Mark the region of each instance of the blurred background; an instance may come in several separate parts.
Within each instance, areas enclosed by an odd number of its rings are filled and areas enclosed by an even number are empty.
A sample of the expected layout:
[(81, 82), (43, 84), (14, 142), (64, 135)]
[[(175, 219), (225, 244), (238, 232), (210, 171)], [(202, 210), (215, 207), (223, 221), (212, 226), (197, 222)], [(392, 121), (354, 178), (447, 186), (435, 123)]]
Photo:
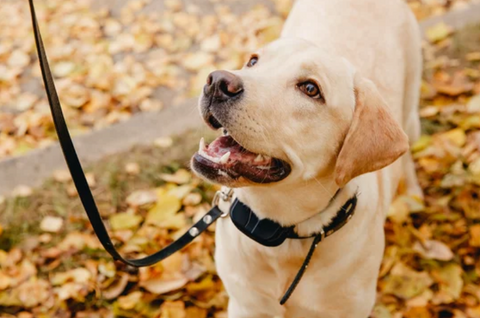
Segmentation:
[[(215, 189), (192, 176), (187, 161), (196, 150), (201, 136), (212, 138), (214, 133), (204, 128), (196, 109), (196, 99), (208, 74), (214, 69), (235, 69), (243, 66), (247, 54), (278, 37), (293, 0), (71, 0), (36, 0), (35, 4), (47, 52), (69, 128), (86, 169), (88, 181), (112, 236), (124, 255), (139, 257), (156, 251), (179, 236), (207, 210)], [(3, 0), (0, 6), (0, 317), (105, 317), (224, 318), (228, 299), (215, 272), (213, 228), (180, 253), (155, 266), (138, 270), (114, 262), (99, 244), (85, 215), (59, 149), (38, 66), (27, 1)], [(407, 2), (420, 23), (424, 40), (424, 78), (421, 89), (422, 136), (412, 148), (425, 201), (421, 202), (401, 193), (392, 204), (386, 225), (387, 245), (379, 279), (377, 303), (372, 318), (480, 317), (480, 120), (480, 3), (476, 1), (446, 0), (416, 0)]]

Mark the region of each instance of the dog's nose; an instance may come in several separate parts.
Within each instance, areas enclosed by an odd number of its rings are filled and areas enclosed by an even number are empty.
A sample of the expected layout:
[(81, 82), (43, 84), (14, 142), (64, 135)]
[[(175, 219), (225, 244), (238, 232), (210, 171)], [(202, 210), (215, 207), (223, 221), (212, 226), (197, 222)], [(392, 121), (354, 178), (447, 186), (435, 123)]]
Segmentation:
[(239, 77), (227, 71), (219, 70), (220, 71), (215, 71), (209, 74), (204, 90), (205, 95), (209, 97), (212, 96), (218, 100), (225, 101), (242, 93), (243, 91), (243, 83)]

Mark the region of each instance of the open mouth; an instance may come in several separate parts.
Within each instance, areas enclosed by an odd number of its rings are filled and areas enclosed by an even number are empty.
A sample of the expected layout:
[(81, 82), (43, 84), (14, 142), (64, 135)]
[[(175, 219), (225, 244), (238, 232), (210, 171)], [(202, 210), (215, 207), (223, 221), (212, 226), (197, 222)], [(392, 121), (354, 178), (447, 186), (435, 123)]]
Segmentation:
[(224, 134), (216, 139), (211, 143), (207, 145), (202, 138), (200, 142), (199, 149), (192, 159), (193, 168), (200, 173), (209, 179), (214, 180), (236, 180), (242, 177), (256, 183), (268, 183), (277, 182), (288, 176), (291, 170), (290, 165), (285, 161), (265, 155), (255, 153), (246, 149), (241, 145), (224, 129)]

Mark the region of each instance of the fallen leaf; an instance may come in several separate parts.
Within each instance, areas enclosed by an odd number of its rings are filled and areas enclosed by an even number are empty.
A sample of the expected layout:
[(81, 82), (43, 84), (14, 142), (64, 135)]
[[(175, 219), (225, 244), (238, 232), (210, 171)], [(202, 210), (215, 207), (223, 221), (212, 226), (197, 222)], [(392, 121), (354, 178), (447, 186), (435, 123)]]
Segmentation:
[(40, 228), (42, 231), (54, 233), (58, 233), (61, 229), (63, 227), (63, 223), (64, 223), (63, 219), (59, 217), (47, 216), (45, 217), (44, 217), (40, 224)]
[(444, 138), (450, 141), (457, 146), (461, 147), (465, 144), (466, 140), (466, 136), (465, 131), (459, 128), (457, 128), (441, 134), (441, 138)]
[(182, 203), (185, 205), (193, 206), (198, 204), (201, 203), (202, 199), (202, 198), (201, 194), (197, 193), (190, 193), (184, 197)]
[(452, 302), (460, 297), (464, 283), (462, 277), (463, 270), (459, 265), (455, 264), (449, 264), (441, 268), (435, 270), (431, 273), (440, 286), (440, 291), (436, 294), (434, 299), (434, 303), (445, 303), (447, 304)]
[(466, 59), (469, 61), (480, 61), (480, 52), (470, 52), (466, 54)]
[(61, 285), (66, 283), (67, 282), (72, 282), (79, 283), (83, 284), (88, 283), (92, 276), (90, 272), (85, 268), (76, 268), (66, 272), (60, 273), (56, 273), (56, 274), (52, 276), (50, 280), (53, 285)]
[(161, 178), (165, 181), (180, 184), (184, 184), (189, 182), (191, 178), (191, 175), (187, 170), (183, 169), (179, 169), (173, 174), (160, 174), (160, 178)]
[(480, 94), (472, 97), (468, 102), (466, 107), (467, 111), (467, 112), (475, 114), (480, 112)]
[(119, 279), (118, 279), (112, 284), (102, 291), (102, 296), (106, 299), (113, 299), (118, 297), (125, 289), (128, 283), (129, 279), (129, 275), (125, 273), (121, 273)]
[(414, 307), (407, 310), (404, 315), (405, 318), (428, 318), (432, 317), (431, 313), (430, 312), (427, 308), (428, 307)]
[(180, 210), (181, 206), (180, 199), (174, 196), (165, 194), (161, 196), (155, 205), (149, 210), (147, 214), (146, 221), (149, 224), (158, 224), (164, 221), (173, 216)]
[(413, 249), (420, 254), (423, 258), (430, 259), (434, 259), (442, 261), (448, 261), (453, 259), (454, 255), (451, 249), (445, 244), (439, 241), (433, 240), (426, 240), (422, 243), (417, 241), (413, 246)]
[(160, 148), (168, 148), (172, 146), (173, 144), (173, 142), (172, 138), (168, 137), (161, 137), (163, 138), (158, 138), (154, 140), (154, 145)]
[(125, 165), (125, 171), (130, 175), (138, 175), (140, 172), (140, 168), (139, 164), (134, 162), (130, 162)]
[(469, 230), (470, 234), (470, 245), (476, 247), (480, 247), (480, 224), (474, 224), (476, 225), (472, 225)]
[(453, 28), (449, 26), (442, 22), (441, 22), (427, 29), (425, 34), (428, 40), (433, 43), (440, 41), (448, 37), (453, 32)]
[(27, 308), (31, 308), (36, 306), (47, 300), (50, 295), (51, 291), (50, 286), (46, 280), (33, 278), (28, 281), (20, 285), (13, 293), (16, 294), (21, 304)]
[(394, 201), (390, 206), (390, 207), (387, 213), (387, 217), (391, 219), (393, 221), (397, 223), (402, 223), (406, 221), (408, 217), (410, 212), (408, 206), (404, 201), (399, 198), (398, 198), (394, 200)]
[(142, 298), (143, 296), (143, 292), (139, 291), (135, 291), (127, 295), (119, 297), (118, 299), (118, 303), (119, 307), (125, 310), (130, 310), (134, 308), (139, 302)]
[(20, 185), (13, 189), (12, 194), (13, 196), (20, 197), (28, 197), (32, 195), (33, 191), (31, 188), (25, 185)]
[(134, 207), (138, 207), (156, 202), (157, 198), (157, 193), (156, 195), (155, 191), (149, 190), (139, 190), (130, 194), (126, 199), (126, 203), (131, 206)]
[(184, 277), (178, 277), (180, 278), (165, 279), (159, 278), (151, 279), (147, 281), (140, 282), (140, 286), (144, 288), (148, 291), (155, 294), (161, 295), (172, 291), (177, 290), (183, 287), (188, 283), (188, 279)]
[(176, 318), (186, 318), (185, 303), (182, 301), (167, 301), (163, 303), (161, 307), (162, 315), (161, 317)]
[(388, 276), (380, 283), (383, 287), (383, 293), (389, 293), (406, 300), (422, 294), (433, 282), (430, 276), (425, 272), (418, 272), (413, 270), (402, 263), (398, 263), (393, 268)]
[(0, 291), (3, 290), (7, 289), (10, 285), (14, 282), (12, 278), (8, 276), (2, 271), (0, 269)]
[(185, 318), (207, 318), (208, 312), (207, 310), (203, 308), (193, 307), (187, 307), (185, 313)]
[(111, 228), (116, 231), (121, 230), (135, 228), (141, 223), (143, 218), (141, 216), (130, 213), (124, 212), (126, 213), (120, 213), (113, 215), (109, 218)]

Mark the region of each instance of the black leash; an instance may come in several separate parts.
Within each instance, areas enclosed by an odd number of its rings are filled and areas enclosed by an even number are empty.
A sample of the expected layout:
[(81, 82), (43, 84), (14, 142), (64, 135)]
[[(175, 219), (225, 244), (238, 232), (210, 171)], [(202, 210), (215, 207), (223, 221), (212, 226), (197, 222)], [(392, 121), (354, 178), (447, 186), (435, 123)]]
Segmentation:
[(64, 156), (79, 196), (97, 237), (105, 249), (115, 260), (119, 260), (129, 265), (136, 267), (150, 266), (159, 262), (180, 250), (194, 240), (199, 234), (203, 232), (223, 214), (216, 205), (199, 221), (177, 240), (163, 249), (149, 256), (139, 259), (127, 259), (121, 256), (114, 246), (106, 229), (98, 210), (94, 199), (87, 182), (81, 165), (76, 152), (66, 124), (58, 96), (51, 73), (37, 21), (33, 0), (29, 0), (33, 28), (38, 55), (44, 83), (50, 107), (58, 137)]
[[(177, 240), (158, 252), (140, 259), (126, 259), (119, 254), (112, 242), (100, 215), (76, 152), (66, 124), (45, 51), (36, 16), (33, 0), (29, 0), (33, 29), (43, 80), (59, 142), (78, 194), (96, 235), (104, 248), (114, 259), (135, 267), (144, 267), (158, 263), (186, 246), (218, 219), (224, 215), (217, 205), (220, 198), (226, 201), (230, 199), (232, 193), (217, 192), (212, 209), (207, 213), (183, 235)], [(285, 228), (271, 220), (261, 220), (245, 205), (237, 200), (232, 205), (230, 211), (234, 224), (246, 235), (257, 242), (266, 246), (279, 246), (286, 238), (295, 239), (314, 238), (308, 253), (298, 273), (280, 301), (281, 305), (285, 304), (297, 286), (306, 270), (316, 248), (319, 242), (345, 225), (353, 215), (358, 197), (354, 196), (340, 210), (337, 215), (328, 226), (322, 228), (321, 232), (308, 237), (300, 237), (293, 232), (293, 227)], [(249, 209), (249, 214), (239, 211)]]

